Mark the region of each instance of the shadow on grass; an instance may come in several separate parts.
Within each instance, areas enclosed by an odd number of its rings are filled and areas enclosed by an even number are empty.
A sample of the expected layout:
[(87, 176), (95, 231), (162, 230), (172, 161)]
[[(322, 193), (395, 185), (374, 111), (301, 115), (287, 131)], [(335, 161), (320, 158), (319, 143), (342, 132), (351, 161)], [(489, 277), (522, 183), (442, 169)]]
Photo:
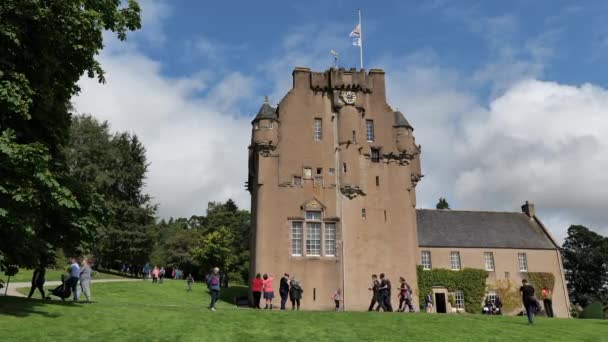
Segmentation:
[(94, 270), (100, 273), (102, 273), (116, 276), (126, 278), (136, 279), (140, 279), (144, 280), (142, 276), (136, 276), (128, 273), (124, 273), (116, 270), (101, 268), (95, 268)]
[(247, 297), (249, 290), (247, 286), (241, 285), (233, 285), (227, 288), (222, 288), (220, 291), (220, 296), (219, 301), (221, 301), (229, 304), (236, 305), (238, 298)]
[(3, 315), (8, 315), (18, 317), (27, 317), (31, 315), (40, 315), (49, 318), (55, 318), (62, 315), (45, 312), (38, 309), (51, 305), (58, 305), (70, 307), (80, 307), (82, 304), (69, 301), (62, 302), (62, 301), (42, 299), (30, 299), (18, 297), (6, 296), (2, 296), (0, 299), (0, 317)]

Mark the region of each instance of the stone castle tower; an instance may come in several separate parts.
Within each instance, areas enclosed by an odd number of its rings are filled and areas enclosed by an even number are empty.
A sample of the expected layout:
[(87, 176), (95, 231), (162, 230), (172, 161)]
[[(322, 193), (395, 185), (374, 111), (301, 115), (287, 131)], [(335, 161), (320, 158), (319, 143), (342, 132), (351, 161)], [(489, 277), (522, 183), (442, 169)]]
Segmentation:
[(417, 287), (416, 268), (418, 253), (415, 186), (422, 176), (420, 166), (420, 147), (415, 144), (412, 127), (401, 113), (392, 109), (386, 102), (385, 75), (382, 70), (330, 69), (324, 72), (313, 72), (309, 69), (297, 67), (293, 72), (293, 87), (274, 109), (266, 100), (252, 123), (252, 140), (249, 149), (249, 171), (248, 188), (252, 196), (252, 209), (253, 230), (251, 252), (251, 273), (275, 274), (275, 292), (278, 297), (278, 280), (285, 271), (300, 281), (304, 291), (302, 305), (304, 309), (332, 309), (331, 296), (336, 289), (342, 288), (345, 310), (365, 310), (369, 306), (371, 274), (385, 273), (393, 283), (392, 300), (396, 302), (399, 276), (404, 276), (412, 287)]

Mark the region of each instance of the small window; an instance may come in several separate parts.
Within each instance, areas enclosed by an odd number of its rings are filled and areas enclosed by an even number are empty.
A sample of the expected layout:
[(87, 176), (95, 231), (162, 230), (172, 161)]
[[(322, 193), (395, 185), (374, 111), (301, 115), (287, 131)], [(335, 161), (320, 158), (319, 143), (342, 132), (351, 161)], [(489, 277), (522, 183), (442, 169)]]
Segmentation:
[(388, 211), (384, 210), (384, 220), (386, 223), (387, 219), (387, 212)]
[(295, 256), (301, 256), (302, 254), (302, 249), (303, 227), (303, 223), (301, 222), (292, 222), (292, 229), (291, 233), (292, 237), (292, 255)]
[(421, 251), (421, 261), (423, 269), (424, 270), (431, 270), (432, 266), (431, 261), (431, 252), (429, 251)]
[(380, 177), (378, 176), (376, 176), (375, 179), (376, 186), (379, 187), (380, 185)]
[(303, 172), (304, 179), (312, 179), (312, 169), (310, 168), (305, 168), (304, 167)]
[(356, 135), (356, 131), (352, 131), (352, 142), (355, 143), (357, 142)]
[(322, 175), (323, 173), (323, 169), (321, 168), (317, 168), (316, 170), (316, 174), (318, 175)]
[(487, 297), (493, 305), (495, 302), (497, 297), (498, 297), (496, 292), (494, 291), (488, 291), (486, 295)]
[(505, 272), (504, 275), (505, 278), (508, 279), (510, 278), (510, 272)]
[(323, 185), (323, 177), (321, 176), (315, 176), (314, 179), (314, 186), (317, 187), (322, 187)]
[(329, 168), (328, 171), (329, 175), (334, 175), (335, 173), (335, 168)]
[(258, 130), (259, 128), (259, 124), (260, 123), (256, 122), (254, 124), (254, 130)]
[(494, 271), (494, 262), (493, 253), (491, 252), (484, 252), (485, 270), (490, 271)]
[(361, 215), (363, 219), (366, 219), (366, 210), (367, 209), (363, 208), (361, 210)]
[(371, 161), (376, 163), (380, 162), (380, 149), (376, 148), (372, 148), (371, 151)]
[(269, 129), (273, 129), (274, 126), (272, 120), (270, 123), (269, 121), (268, 127)]
[(294, 176), (293, 179), (293, 185), (297, 186), (301, 186), (302, 184), (302, 177), (298, 176)]
[(375, 137), (374, 130), (374, 124), (373, 120), (366, 120), (366, 137), (368, 142), (373, 142)]
[(519, 269), (520, 272), (526, 272), (528, 271), (527, 258), (526, 253), (518, 253), (518, 257)]
[(306, 211), (306, 220), (309, 221), (320, 221), (321, 219), (321, 212), (319, 211)]
[(461, 268), (461, 264), (460, 253), (456, 251), (452, 251), (451, 254), (451, 269), (454, 270), (460, 270)]
[(314, 140), (319, 141), (323, 140), (322, 139), (322, 119), (318, 118), (314, 119)]
[(456, 308), (460, 309), (464, 309), (464, 295), (462, 291), (456, 291), (455, 294), (455, 302)]
[(345, 163), (343, 163), (343, 172), (346, 173), (347, 171), (347, 164)]
[(326, 223), (325, 226), (325, 255), (328, 256), (335, 256), (335, 251), (336, 243), (335, 245), (336, 237), (336, 224), (334, 223)]

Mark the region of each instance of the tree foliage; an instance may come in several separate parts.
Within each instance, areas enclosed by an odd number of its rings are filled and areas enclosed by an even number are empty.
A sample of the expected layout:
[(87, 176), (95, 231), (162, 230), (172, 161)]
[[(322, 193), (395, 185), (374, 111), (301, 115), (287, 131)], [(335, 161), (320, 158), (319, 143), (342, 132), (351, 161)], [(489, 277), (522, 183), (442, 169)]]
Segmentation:
[(570, 300), (575, 303), (585, 307), (595, 299), (599, 299), (605, 303), (608, 299), (608, 238), (602, 236), (581, 225), (571, 225), (568, 230), (568, 234), (562, 246), (561, 251)]
[(30, 267), (42, 258), (47, 258), (58, 247), (72, 254), (90, 244), (103, 217), (103, 207), (100, 197), (90, 186), (66, 175), (67, 169), (62, 151), (69, 138), (71, 99), (79, 90), (77, 82), (84, 73), (103, 81), (103, 71), (96, 58), (103, 46), (103, 31), (114, 31), (121, 40), (126, 39), (126, 32), (140, 28), (140, 9), (136, 1), (107, 0), (103, 1), (83, 0), (55, 1), (23, 0), (2, 0), (0, 4), (0, 133), (3, 137), (0, 143), (0, 180), (2, 187), (0, 194), (0, 237), (0, 269), (11, 263)]
[(449, 204), (445, 198), (441, 197), (438, 202), (436, 206), (436, 209), (450, 209), (450, 208)]

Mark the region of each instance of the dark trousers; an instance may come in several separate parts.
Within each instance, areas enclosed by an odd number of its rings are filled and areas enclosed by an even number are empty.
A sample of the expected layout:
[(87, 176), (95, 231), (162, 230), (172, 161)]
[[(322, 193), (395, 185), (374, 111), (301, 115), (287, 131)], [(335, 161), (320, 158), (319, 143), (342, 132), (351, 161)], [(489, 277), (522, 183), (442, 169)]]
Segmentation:
[(211, 295), (211, 302), (209, 306), (209, 308), (215, 308), (215, 305), (217, 301), (219, 298), (219, 290), (210, 289)]
[(340, 301), (338, 300), (334, 300), (335, 304), (335, 307), (336, 311), (340, 309)]
[(30, 292), (28, 296), (28, 298), (31, 298), (37, 288), (39, 290), (41, 294), (43, 299), (45, 298), (45, 294), (43, 286), (43, 284), (32, 284)]
[(377, 298), (378, 304), (379, 304), (377, 308), (376, 307), (376, 311), (379, 311), (381, 308), (384, 312), (389, 311), (387, 305), (388, 299), (387, 301), (388, 294), (383, 292), (379, 292)]
[(280, 308), (281, 310), (285, 310), (287, 299), (288, 301), (288, 293), (286, 292), (282, 292), (281, 290), (280, 294), (281, 300), (281, 304)]
[(376, 305), (377, 301), (377, 294), (373, 294), (368, 311), (370, 311), (374, 310), (374, 306)]
[(529, 302), (524, 302), (524, 305), (528, 319), (529, 323), (531, 324), (533, 323), (534, 311), (536, 308), (536, 303), (535, 303), (531, 301)]
[(552, 300), (550, 299), (544, 299), (543, 302), (545, 310), (547, 317), (554, 317), (553, 309), (552, 308)]
[(255, 292), (252, 292), (253, 296), (253, 304), (254, 308), (258, 309), (262, 309), (260, 307), (261, 296), (261, 292), (257, 291), (253, 291)]
[(77, 300), (77, 287), (79, 279), (80, 278), (74, 277), (70, 277), (67, 282), (68, 287), (69, 287), (73, 294), (73, 300)]
[(293, 299), (291, 300), (292, 306), (292, 310), (296, 309), (299, 310), (300, 306), (300, 299)]
[(410, 299), (406, 297), (401, 297), (400, 299), (398, 312), (399, 311), (401, 311), (405, 312), (405, 309), (408, 308), (409, 310), (409, 312), (414, 312), (414, 309)]

